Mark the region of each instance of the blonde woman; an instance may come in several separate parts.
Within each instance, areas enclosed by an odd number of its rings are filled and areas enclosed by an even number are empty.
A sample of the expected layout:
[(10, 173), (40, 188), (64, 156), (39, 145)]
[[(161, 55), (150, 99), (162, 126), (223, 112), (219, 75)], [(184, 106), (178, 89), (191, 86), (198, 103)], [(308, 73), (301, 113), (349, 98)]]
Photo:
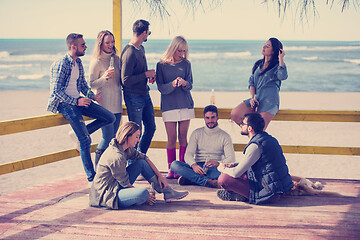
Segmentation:
[(113, 34), (109, 31), (100, 31), (97, 37), (92, 58), (90, 64), (89, 72), (90, 72), (90, 87), (102, 93), (103, 99), (101, 105), (114, 114), (116, 119), (114, 123), (105, 126), (101, 128), (102, 132), (102, 137), (95, 153), (95, 167), (96, 167), (101, 155), (109, 145), (111, 139), (114, 138), (119, 126), (123, 109), (122, 108), (122, 96), (120, 84), (120, 77), (119, 56), (117, 55), (117, 51), (115, 47), (115, 42)]
[(161, 93), (161, 108), (163, 120), (164, 121), (168, 139), (167, 144), (167, 155), (169, 171), (167, 178), (178, 178), (179, 176), (173, 173), (170, 169), (171, 163), (176, 160), (176, 148), (177, 134), (178, 132), (179, 146), (179, 160), (184, 162), (184, 156), (187, 145), (187, 134), (190, 122), (190, 119), (195, 118), (194, 109), (194, 103), (190, 91), (192, 89), (193, 83), (191, 65), (188, 59), (189, 53), (188, 44), (184, 37), (178, 36), (173, 39), (157, 65), (156, 74), (156, 81), (158, 89)]
[(93, 183), (91, 187), (89, 196), (90, 200), (90, 206), (97, 207), (103, 207), (111, 209), (119, 209), (128, 207), (134, 205), (140, 205), (147, 202), (152, 205), (156, 201), (155, 196), (149, 194), (148, 189), (132, 186), (139, 174), (142, 174), (147, 181), (153, 185), (155, 190), (159, 193), (163, 193), (165, 202), (183, 198), (188, 195), (188, 192), (179, 192), (172, 189), (156, 167), (146, 155), (136, 150), (135, 147), (139, 141), (140, 135), (140, 126), (133, 122), (126, 122), (120, 126), (115, 138), (111, 141), (109, 146), (103, 154), (98, 164), (97, 171)]

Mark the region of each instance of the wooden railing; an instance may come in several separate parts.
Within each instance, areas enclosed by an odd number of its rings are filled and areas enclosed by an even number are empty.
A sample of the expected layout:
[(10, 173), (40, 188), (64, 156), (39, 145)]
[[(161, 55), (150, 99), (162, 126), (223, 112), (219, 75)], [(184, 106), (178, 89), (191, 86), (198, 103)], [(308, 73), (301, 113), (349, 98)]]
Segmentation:
[[(289, 121), (340, 122), (360, 122), (360, 111), (319, 111), (309, 110), (305, 111), (301, 110), (280, 110), (273, 120)], [(5, 135), (45, 128), (63, 125), (68, 123), (62, 116), (61, 114), (53, 114), (43, 116), (14, 120), (0, 122), (0, 135)], [(12, 162), (3, 164), (0, 165), (0, 175), (29, 168), (38, 166), (78, 156), (80, 154), (74, 149), (69, 149), (63, 151)], [(360, 147), (336, 147), (314, 146), (304, 146), (282, 145), (283, 153), (312, 154), (339, 155), (349, 155), (360, 156)], [(231, 109), (218, 109), (220, 119), (229, 119)], [(152, 141), (150, 148), (166, 148), (166, 141)], [(203, 108), (195, 108), (195, 114), (196, 118), (203, 118)], [(235, 151), (242, 151), (247, 144), (234, 144)], [(159, 107), (155, 107), (155, 117), (161, 117), (161, 112)], [(92, 153), (96, 150), (97, 144), (92, 144), (91, 149)], [(125, 105), (123, 115), (127, 115)], [(85, 118), (85, 120), (90, 120), (90, 118)]]

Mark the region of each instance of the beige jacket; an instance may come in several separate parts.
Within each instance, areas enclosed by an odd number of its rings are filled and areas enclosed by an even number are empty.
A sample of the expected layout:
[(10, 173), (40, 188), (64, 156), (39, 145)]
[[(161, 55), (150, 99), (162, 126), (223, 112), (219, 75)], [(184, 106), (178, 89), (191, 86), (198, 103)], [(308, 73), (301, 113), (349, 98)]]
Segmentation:
[(112, 139), (108, 147), (103, 154), (100, 159), (96, 170), (96, 174), (92, 185), (90, 189), (89, 200), (90, 206), (97, 207), (105, 207), (111, 209), (118, 209), (118, 199), (117, 195), (118, 191), (129, 184), (129, 177), (126, 168), (127, 164), (127, 160), (132, 160), (145, 159), (146, 155), (137, 151), (135, 148), (130, 148), (125, 152), (115, 139)]

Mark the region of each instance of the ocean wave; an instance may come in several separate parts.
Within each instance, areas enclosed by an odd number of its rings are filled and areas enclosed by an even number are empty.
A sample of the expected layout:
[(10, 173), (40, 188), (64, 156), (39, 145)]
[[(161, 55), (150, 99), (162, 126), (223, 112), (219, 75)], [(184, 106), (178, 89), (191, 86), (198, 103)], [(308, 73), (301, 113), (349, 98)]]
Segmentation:
[[(247, 51), (243, 52), (226, 52), (222, 53), (218, 52), (198, 53), (190, 53), (190, 60), (193, 59), (207, 59), (226, 58), (248, 58), (252, 56), (251, 52), (250, 51)], [(155, 59), (158, 60), (161, 58), (162, 54), (156, 53), (147, 53), (146, 56), (147, 59), (151, 61)]]
[(0, 80), (5, 80), (9, 78), (10, 78), (11, 75), (0, 75)]
[(321, 46), (316, 46), (312, 47), (306, 46), (291, 46), (289, 47), (285, 47), (285, 51), (347, 51), (360, 50), (360, 46), (336, 46), (332, 47), (328, 46), (323, 47)]
[(0, 69), (4, 69), (17, 68), (28, 68), (33, 67), (33, 64), (12, 64), (8, 65), (0, 65)]
[(19, 55), (12, 55), (7, 52), (0, 52), (0, 59), (1, 61), (12, 62), (17, 62), (34, 61), (39, 62), (44, 61), (48, 62), (49, 61), (54, 61), (63, 56), (64, 55), (63, 53), (53, 54), (39, 54)]
[(3, 58), (7, 58), (11, 55), (6, 51), (0, 51), (0, 59)]
[(360, 59), (344, 59), (344, 62), (348, 62), (358, 64), (360, 65)]
[(49, 75), (45, 74), (30, 74), (28, 75), (19, 75), (18, 74), (17, 79), (22, 80), (36, 80), (41, 79)]
[(247, 51), (245, 52), (240, 52), (236, 53), (232, 52), (228, 52), (224, 53), (225, 56), (230, 57), (236, 57), (243, 58), (247, 58), (251, 56), (251, 52)]
[(309, 61), (320, 61), (337, 62), (346, 62), (350, 63), (359, 64), (360, 66), (360, 59), (341, 59), (329, 58), (325, 58), (317, 56), (312, 56), (310, 57), (302, 57), (301, 59)]
[(301, 59), (313, 61), (313, 60), (317, 60), (320, 58), (318, 56), (315, 56), (311, 57), (302, 57)]

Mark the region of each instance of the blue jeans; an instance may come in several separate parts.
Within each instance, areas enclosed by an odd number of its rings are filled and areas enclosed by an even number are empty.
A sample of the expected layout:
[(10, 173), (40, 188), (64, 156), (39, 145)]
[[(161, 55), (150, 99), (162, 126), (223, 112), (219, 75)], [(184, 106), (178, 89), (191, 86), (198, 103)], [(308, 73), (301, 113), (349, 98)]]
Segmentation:
[[(93, 102), (87, 107), (77, 106), (62, 102), (58, 105), (58, 110), (69, 123), (74, 131), (80, 143), (80, 154), (83, 164), (85, 172), (88, 178), (88, 181), (92, 181), (95, 175), (93, 164), (91, 158), (91, 154), (90, 150), (91, 144), (91, 140), (90, 135), (101, 127), (105, 125), (112, 124), (115, 120), (115, 115), (101, 106)], [(87, 125), (85, 125), (82, 115), (96, 119)]]
[(124, 93), (124, 98), (128, 116), (129, 121), (136, 122), (142, 129), (142, 124), (144, 125), (143, 134), (140, 141), (139, 146), (139, 151), (146, 154), (156, 129), (154, 112), (154, 108), (149, 94), (145, 95), (133, 94)]
[(101, 127), (102, 133), (102, 137), (98, 145), (97, 149), (105, 150), (108, 146), (110, 142), (115, 136), (120, 124), (122, 113), (117, 113), (113, 115), (115, 116), (115, 122), (112, 124), (111, 124)]
[[(124, 188), (120, 189), (118, 193), (119, 205), (120, 208), (125, 208), (134, 205), (140, 205), (146, 202), (149, 196), (148, 190), (144, 188), (137, 187), (135, 188)], [(150, 180), (155, 174), (148, 163), (143, 159), (139, 159), (135, 161), (129, 161), (129, 164), (126, 170), (129, 176), (129, 181), (132, 185), (140, 174), (142, 174), (146, 180)]]
[[(171, 170), (175, 173), (183, 177), (184, 177), (194, 183), (201, 186), (205, 186), (207, 180), (210, 179), (218, 179), (221, 173), (217, 169), (217, 167), (209, 167), (206, 175), (204, 176), (198, 174), (186, 163), (178, 161), (174, 161), (171, 165)], [(203, 167), (205, 163), (206, 162), (199, 162), (195, 163), (197, 164), (201, 167)]]

